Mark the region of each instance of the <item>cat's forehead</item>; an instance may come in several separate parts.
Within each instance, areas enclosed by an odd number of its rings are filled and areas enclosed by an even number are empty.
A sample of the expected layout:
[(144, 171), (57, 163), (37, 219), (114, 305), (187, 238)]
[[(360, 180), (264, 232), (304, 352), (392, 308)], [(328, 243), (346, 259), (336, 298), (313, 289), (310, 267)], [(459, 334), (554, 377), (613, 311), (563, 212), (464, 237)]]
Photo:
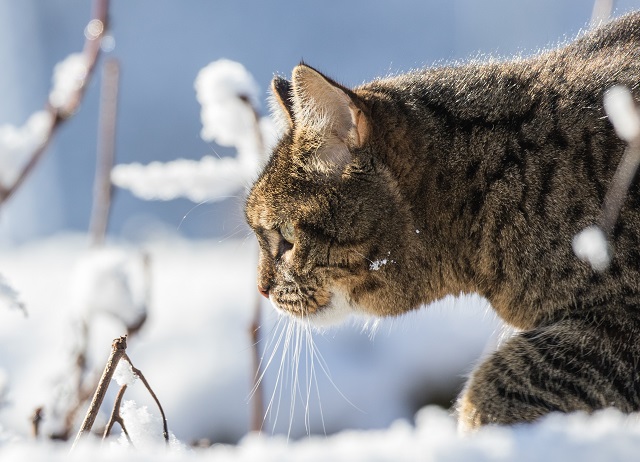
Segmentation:
[(246, 210), (247, 217), (251, 226), (263, 228), (272, 228), (285, 221), (297, 221), (301, 220), (308, 221), (308, 217), (316, 214), (320, 205), (322, 194), (318, 185), (301, 176), (287, 169), (271, 168), (265, 170), (252, 189), (247, 199)]

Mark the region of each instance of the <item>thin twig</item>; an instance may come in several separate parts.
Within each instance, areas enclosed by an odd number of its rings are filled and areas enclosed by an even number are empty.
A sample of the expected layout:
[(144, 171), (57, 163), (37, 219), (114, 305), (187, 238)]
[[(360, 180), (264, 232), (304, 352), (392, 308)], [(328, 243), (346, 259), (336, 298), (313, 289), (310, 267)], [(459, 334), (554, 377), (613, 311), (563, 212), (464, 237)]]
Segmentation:
[(36, 440), (39, 436), (40, 424), (43, 418), (43, 407), (40, 406), (35, 409), (33, 414), (31, 418), (33, 436)]
[(122, 357), (126, 357), (126, 350), (127, 346), (126, 335), (114, 340), (112, 344), (112, 350), (90, 405), (84, 420), (72, 446), (71, 452), (83, 436), (90, 431), (94, 423), (110, 382), (112, 378), (118, 363)]
[[(261, 366), (259, 346), (260, 340), (261, 308), (261, 297), (256, 291), (256, 299), (254, 307), (254, 315), (249, 330), (252, 347), (252, 365), (254, 374), (253, 391), (254, 389), (252, 400), (253, 402), (250, 429), (254, 432), (261, 432), (265, 412), (264, 407), (264, 397), (262, 383), (260, 379), (262, 375), (260, 370)], [(264, 159), (266, 147), (260, 126), (260, 114), (246, 95), (239, 95), (240, 100), (244, 102), (251, 110), (254, 117), (253, 122), (256, 145), (256, 149)]]
[(252, 323), (250, 327), (250, 333), (252, 345), (252, 363), (254, 374), (254, 378), (253, 387), (251, 425), (250, 430), (254, 432), (260, 432), (262, 427), (264, 416), (264, 400), (262, 383), (261, 378), (261, 366), (259, 346), (260, 338), (261, 310), (261, 305), (260, 294), (256, 292), (256, 298)]
[(163, 423), (163, 436), (167, 445), (169, 442), (169, 435), (166, 416), (159, 400), (146, 379), (140, 370), (135, 367), (129, 357), (125, 353), (123, 357), (127, 361), (128, 361), (135, 375), (141, 380), (156, 403), (158, 407), (162, 417)]
[(133, 446), (133, 443), (130, 437), (126, 428), (125, 423), (120, 414), (120, 409), (122, 400), (125, 392), (127, 388), (127, 383), (121, 386), (115, 400), (110, 418), (105, 428), (102, 440), (106, 439), (109, 436), (113, 426), (116, 422), (119, 424), (129, 443)]
[(256, 148), (260, 155), (264, 156), (266, 147), (264, 141), (261, 129), (259, 123), (261, 118), (258, 111), (251, 102), (249, 98), (245, 95), (238, 95), (238, 97), (243, 103), (247, 105), (252, 112), (254, 119), (254, 132), (256, 144)]
[(94, 183), (94, 193), (90, 229), (93, 246), (103, 245), (108, 226), (113, 188), (110, 178), (110, 174), (114, 164), (117, 109), (120, 70), (119, 63), (114, 57), (105, 62), (103, 68), (100, 109), (99, 132), (97, 147), (96, 173)]
[(600, 225), (605, 234), (610, 235), (614, 227), (630, 186), (634, 178), (640, 163), (640, 138), (629, 142), (629, 143), (618, 166), (605, 197), (602, 208), (600, 221)]
[(83, 50), (87, 62), (86, 75), (70, 101), (69, 106), (62, 108), (56, 108), (47, 102), (45, 108), (51, 116), (52, 122), (44, 142), (35, 150), (12, 185), (0, 186), (0, 205), (7, 201), (17, 190), (42, 157), (49, 146), (56, 132), (62, 124), (76, 112), (84, 96), (100, 54), (101, 40), (107, 30), (108, 20), (109, 0), (94, 0), (93, 13), (93, 18), (90, 22), (85, 33), (86, 38)]

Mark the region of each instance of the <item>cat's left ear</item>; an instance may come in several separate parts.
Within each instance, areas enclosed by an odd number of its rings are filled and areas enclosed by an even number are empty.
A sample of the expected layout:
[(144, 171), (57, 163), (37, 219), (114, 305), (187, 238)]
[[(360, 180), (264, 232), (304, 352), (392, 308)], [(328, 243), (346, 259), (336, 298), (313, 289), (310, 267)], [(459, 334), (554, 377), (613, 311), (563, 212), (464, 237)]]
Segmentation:
[(294, 124), (315, 130), (326, 135), (333, 135), (350, 148), (359, 148), (365, 143), (368, 132), (368, 123), (365, 115), (356, 103), (356, 97), (353, 93), (304, 63), (294, 67), (291, 84), (293, 97), (292, 109)]

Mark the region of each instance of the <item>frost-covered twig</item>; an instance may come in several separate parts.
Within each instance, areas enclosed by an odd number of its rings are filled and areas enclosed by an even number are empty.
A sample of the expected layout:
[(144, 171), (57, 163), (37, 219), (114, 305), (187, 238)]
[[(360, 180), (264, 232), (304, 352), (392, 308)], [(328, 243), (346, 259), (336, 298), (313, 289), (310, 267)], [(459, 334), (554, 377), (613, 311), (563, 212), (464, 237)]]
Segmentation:
[(607, 238), (613, 230), (628, 191), (640, 163), (640, 114), (636, 106), (631, 93), (625, 86), (616, 86), (605, 92), (604, 103), (605, 110), (618, 136), (628, 144), (618, 166), (605, 196), (598, 225), (590, 226), (575, 236), (573, 243), (573, 248), (576, 255), (583, 260), (589, 262), (594, 270), (603, 271), (608, 267), (611, 257)]
[(112, 350), (105, 367), (84, 420), (79, 430), (71, 449), (72, 451), (83, 436), (90, 431), (94, 423), (101, 405), (103, 401), (110, 382), (121, 358), (126, 355), (127, 342), (126, 335), (114, 340), (112, 344)]
[[(0, 205), (9, 199), (20, 186), (41, 158), (52, 140), (55, 133), (64, 122), (77, 111), (92, 75), (100, 53), (101, 40), (107, 28), (108, 18), (109, 0), (94, 0), (93, 18), (86, 27), (85, 32), (86, 39), (82, 54), (72, 54), (54, 69), (53, 88), (49, 96), (45, 109), (34, 114), (27, 123), (25, 133), (29, 135), (23, 142), (19, 151), (9, 149), (7, 154), (3, 149), (0, 156), (10, 155), (17, 158), (7, 162), (14, 164), (12, 174), (8, 179), (5, 174), (0, 177)], [(5, 125), (0, 130), (9, 130)]]
[(119, 74), (120, 70), (119, 62), (113, 58), (104, 62), (101, 94), (99, 132), (97, 148), (96, 174), (94, 182), (94, 193), (90, 229), (93, 245), (99, 245), (103, 243), (105, 238), (110, 214), (112, 193), (112, 185), (110, 179), (110, 172), (114, 165), (115, 153), (115, 144)]
[(129, 357), (125, 353), (124, 357), (128, 362), (131, 366), (134, 373), (143, 383), (152, 397), (158, 407), (162, 417), (163, 425), (163, 436), (167, 444), (169, 443), (169, 435), (167, 421), (165, 413), (163, 408), (157, 396), (140, 370), (136, 368), (132, 363)]

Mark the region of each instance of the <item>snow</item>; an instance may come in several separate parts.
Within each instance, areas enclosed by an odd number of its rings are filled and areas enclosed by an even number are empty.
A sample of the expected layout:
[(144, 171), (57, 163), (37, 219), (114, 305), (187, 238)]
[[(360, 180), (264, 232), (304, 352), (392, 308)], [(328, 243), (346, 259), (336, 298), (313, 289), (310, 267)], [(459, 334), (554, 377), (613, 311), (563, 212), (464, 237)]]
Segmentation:
[(131, 386), (135, 383), (138, 377), (135, 374), (129, 361), (123, 358), (119, 361), (115, 371), (112, 378), (119, 386), (125, 386), (123, 385)]
[(114, 185), (129, 190), (138, 197), (147, 200), (168, 200), (184, 197), (196, 203), (222, 200), (234, 195), (255, 176), (257, 169), (248, 166), (234, 158), (217, 158), (210, 156), (205, 156), (200, 160), (180, 159), (164, 163), (155, 162), (145, 165), (138, 163), (116, 165), (112, 170), (111, 179)]
[(196, 97), (201, 106), (201, 119), (203, 127), (200, 136), (207, 141), (214, 141), (223, 146), (240, 147), (241, 153), (245, 147), (250, 150), (255, 148), (255, 140), (250, 139), (254, 136), (252, 129), (256, 117), (254, 112), (259, 108), (259, 87), (253, 77), (242, 64), (226, 59), (220, 59), (201, 69), (195, 80)]
[(43, 110), (34, 113), (30, 116), (23, 126), (19, 127), (10, 124), (0, 125), (0, 186), (7, 188), (11, 187), (15, 182), (36, 149), (42, 145), (46, 140), (50, 130), (53, 120), (51, 114), (47, 111)]
[(605, 234), (601, 228), (595, 225), (586, 228), (576, 235), (573, 240), (573, 249), (576, 256), (582, 260), (590, 264), (593, 269), (597, 271), (603, 271), (608, 267), (611, 258), (609, 245)]
[(631, 93), (625, 86), (615, 86), (608, 90), (604, 96), (604, 108), (618, 136), (622, 139), (629, 143), (637, 139), (640, 135), (640, 117)]
[[(121, 438), (118, 444), (100, 446), (97, 441), (86, 440), (69, 455), (67, 447), (62, 445), (17, 443), (0, 446), (0, 456), (3, 460), (58, 461), (92, 460), (98, 462), (104, 460), (156, 461), (173, 460), (237, 462), (317, 462), (330, 460), (334, 462), (361, 462), (378, 461), (401, 462), (427, 461), (442, 462), (465, 461), (544, 461), (548, 462), (574, 460), (589, 462), (636, 460), (640, 445), (640, 425), (636, 417), (628, 417), (611, 410), (601, 411), (589, 417), (583, 414), (565, 415), (551, 415), (536, 424), (502, 428), (498, 427), (487, 427), (472, 435), (462, 436), (457, 433), (454, 419), (439, 408), (428, 407), (417, 413), (415, 426), (403, 420), (396, 421), (385, 431), (348, 431), (329, 437), (314, 437), (290, 443), (283, 437), (272, 437), (262, 434), (248, 434), (237, 446), (219, 445), (205, 449), (191, 449), (173, 442), (168, 449), (157, 439), (144, 440), (150, 435), (131, 435), (134, 442), (144, 442), (133, 450)], [(127, 406), (125, 413), (131, 421), (138, 417), (140, 425), (131, 425), (137, 430), (144, 429), (154, 420), (147, 411)]]
[(369, 270), (374, 271), (378, 271), (380, 268), (388, 263), (388, 259), (384, 258), (386, 259), (378, 260), (374, 261), (370, 263)]
[[(160, 447), (166, 443), (162, 435), (163, 424), (161, 417), (150, 412), (147, 406), (138, 406), (134, 400), (124, 400), (122, 404), (120, 412), (128, 431), (133, 447), (140, 450), (147, 450)], [(177, 440), (174, 435), (170, 434), (168, 452), (170, 453), (183, 450), (185, 445)], [(118, 441), (119, 444), (126, 446), (130, 445), (123, 432)]]
[[(87, 250), (85, 237), (67, 235), (4, 251), (0, 269), (19, 290), (30, 313), (28, 318), (8, 310), (0, 311), (0, 368), (4, 373), (4, 397), (0, 409), (0, 460), (112, 460), (117, 456), (128, 460), (317, 461), (424, 460), (444, 461), (535, 460), (632, 460), (640, 449), (640, 424), (637, 418), (609, 410), (593, 415), (551, 416), (534, 425), (509, 428), (487, 428), (466, 437), (458, 434), (454, 417), (440, 408), (428, 407), (416, 413), (416, 404), (451, 386), (454, 392), (483, 351), (495, 348), (486, 341), (502, 331), (478, 297), (449, 298), (425, 309), (396, 319), (376, 320), (377, 327), (363, 331), (361, 322), (313, 335), (314, 346), (324, 359), (315, 358), (317, 387), (307, 373), (309, 352), (296, 352), (294, 337), (280, 369), (282, 346), (276, 347), (281, 330), (289, 325), (268, 306), (263, 312), (261, 349), (265, 363), (274, 358), (263, 379), (266, 402), (275, 397), (262, 434), (247, 434), (252, 379), (250, 337), (247, 330), (252, 317), (255, 292), (253, 276), (256, 248), (241, 241), (189, 241), (167, 235), (142, 243), (151, 258), (153, 275), (148, 320), (141, 332), (129, 339), (127, 353), (151, 384), (166, 412), (170, 431), (176, 434), (168, 450), (163, 442), (157, 409), (139, 379), (126, 390), (122, 413), (135, 445), (128, 448), (116, 425), (111, 443), (102, 445), (89, 439), (68, 455), (69, 446), (30, 441), (28, 420), (35, 407), (45, 404), (42, 434), (52, 431), (51, 402), (59, 398), (52, 388), (68, 366), (68, 341), (78, 312), (73, 308), (68, 294), (78, 282), (72, 268), (88, 268), (99, 276), (105, 268), (123, 268), (123, 253), (137, 261), (137, 252), (127, 245), (121, 250), (107, 248), (102, 256)], [(122, 322), (94, 308), (79, 312), (89, 314), (93, 347), (87, 351), (91, 369), (101, 372), (110, 351), (111, 340), (123, 332)], [(238, 445), (218, 445), (205, 449), (189, 449), (190, 443), (204, 438), (214, 442), (240, 440)], [(293, 367), (296, 356), (300, 366), (295, 410), (291, 413)], [(105, 421), (118, 387), (111, 386), (96, 425)], [(331, 381), (324, 375), (323, 366), (330, 371)], [(311, 381), (309, 404), (305, 395)], [(329, 436), (323, 436), (323, 420)], [(305, 437), (307, 425), (313, 436)]]
[[(235, 441), (247, 433), (252, 382), (250, 324), (256, 299), (255, 280), (256, 244), (247, 245), (240, 241), (189, 241), (173, 237), (161, 237), (143, 244), (150, 256), (152, 280), (148, 318), (141, 331), (129, 339), (127, 354), (151, 384), (166, 412), (170, 429), (181, 440)], [(299, 356), (300, 387), (305, 396), (309, 354), (304, 340), (295, 350), (295, 339), (289, 339), (289, 354), (282, 363), (284, 339), (276, 346), (281, 330), (288, 327), (287, 319), (278, 317), (270, 306), (264, 306), (260, 347), (266, 365), (272, 354), (274, 358), (263, 379), (266, 403), (274, 396), (272, 411), (265, 420), (263, 431), (288, 434), (291, 424), (291, 439), (306, 435), (305, 420), (312, 433), (335, 433), (347, 428), (383, 428), (399, 417), (410, 419), (420, 403), (446, 391), (452, 398), (497, 325), (479, 298), (447, 299), (426, 311), (411, 313), (401, 318), (381, 321), (372, 339), (362, 331), (361, 321), (314, 336), (316, 377), (311, 377), (310, 402), (298, 397), (295, 409), (290, 408), (294, 372), (291, 358)], [(116, 317), (108, 298), (128, 305), (129, 298), (111, 295), (128, 265), (118, 265), (124, 252), (137, 262), (136, 251), (126, 246), (122, 252), (106, 249), (103, 256), (87, 250), (85, 237), (65, 236), (3, 251), (0, 269), (18, 290), (29, 312), (28, 319), (13, 310), (0, 311), (0, 366), (10, 378), (10, 406), (0, 408), (0, 426), (23, 436), (29, 434), (28, 418), (37, 406), (46, 406), (42, 432), (48, 434), (59, 428), (52, 409), (65, 408), (59, 401), (73, 391), (72, 369), (79, 339), (77, 320), (83, 318), (88, 325), (87, 363), (94, 376), (100, 374), (109, 355), (112, 340), (125, 332), (121, 314)], [(154, 410), (146, 390), (138, 380), (124, 396)], [(78, 289), (81, 279), (99, 295), (104, 289), (104, 300), (84, 296), (92, 291)], [(111, 407), (117, 388), (113, 382), (103, 408), (107, 412)], [(138, 293), (132, 280), (130, 294)], [(329, 370), (330, 380), (321, 369)], [(114, 273), (116, 282), (108, 282)]]
[(55, 65), (52, 79), (53, 85), (49, 95), (49, 103), (55, 108), (63, 110), (70, 108), (73, 103), (73, 99), (80, 88), (82, 87), (87, 76), (88, 68), (87, 58), (84, 53), (73, 53), (68, 56), (62, 61)]
[(197, 203), (222, 200), (236, 195), (250, 184), (255, 178), (278, 134), (275, 124), (271, 118), (258, 116), (259, 98), (259, 87), (251, 75), (240, 63), (224, 59), (209, 64), (199, 72), (195, 81), (196, 96), (201, 105), (202, 137), (205, 141), (215, 141), (218, 145), (236, 147), (236, 156), (224, 158), (205, 156), (198, 160), (179, 159), (165, 163), (155, 162), (145, 165), (138, 163), (117, 165), (113, 168), (111, 178), (114, 185), (128, 190), (144, 200), (168, 200), (185, 197)]

